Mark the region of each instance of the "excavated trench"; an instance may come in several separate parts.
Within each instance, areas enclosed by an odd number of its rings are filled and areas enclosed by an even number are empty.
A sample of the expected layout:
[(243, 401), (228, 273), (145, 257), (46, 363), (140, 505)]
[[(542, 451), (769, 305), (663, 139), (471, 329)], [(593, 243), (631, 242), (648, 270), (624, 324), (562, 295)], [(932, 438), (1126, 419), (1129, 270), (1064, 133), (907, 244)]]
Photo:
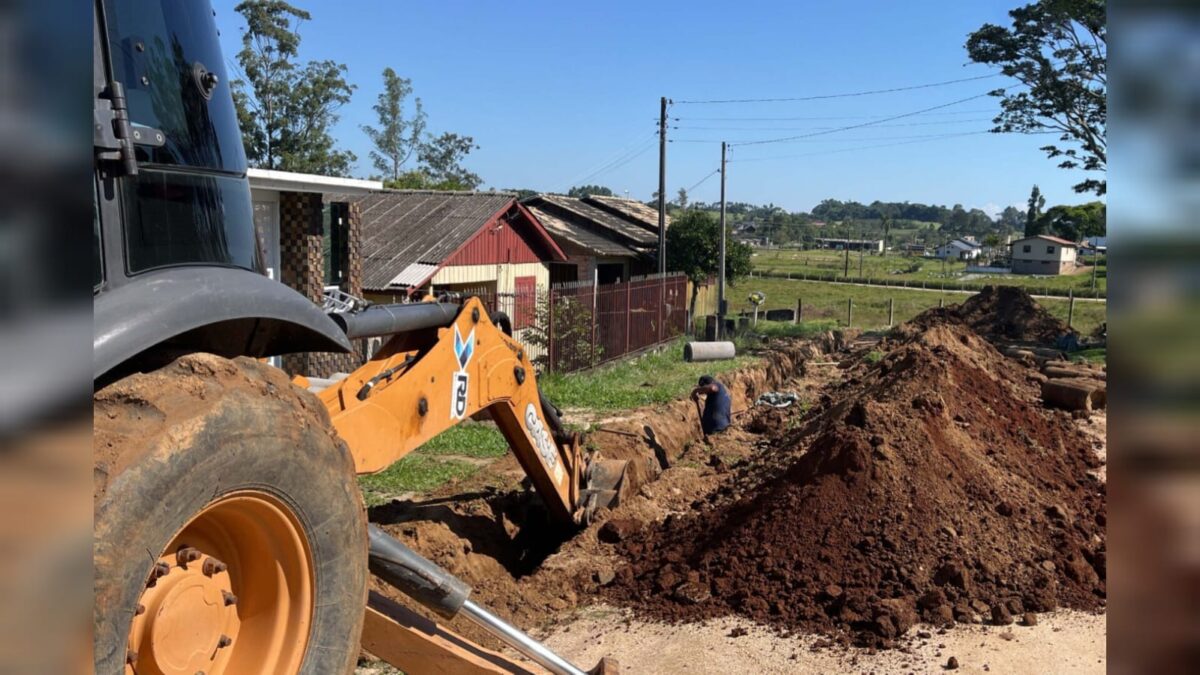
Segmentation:
[[(1000, 623), (1058, 607), (1101, 611), (1106, 601), (1106, 489), (1097, 475), (1096, 443), (1067, 412), (1046, 409), (1039, 399), (1036, 370), (997, 351), (987, 339), (1045, 341), (1055, 326), (1033, 301), (1001, 290), (949, 311), (933, 310), (868, 348), (840, 334), (771, 349), (761, 365), (724, 377), (734, 397), (735, 427), (704, 444), (691, 400), (631, 412), (589, 437), (604, 457), (630, 460), (626, 500), (583, 531), (566, 532), (550, 524), (509, 456), (441, 494), (372, 508), (371, 520), (473, 586), (475, 599), (527, 630), (557, 620), (584, 603), (607, 602), (631, 607), (641, 616), (685, 623), (733, 613), (785, 631), (817, 632), (845, 644), (888, 647), (915, 624)], [(751, 406), (760, 392), (782, 389), (797, 390), (803, 403), (785, 411)], [(495, 644), (471, 626), (454, 620), (451, 627), (485, 644)]]

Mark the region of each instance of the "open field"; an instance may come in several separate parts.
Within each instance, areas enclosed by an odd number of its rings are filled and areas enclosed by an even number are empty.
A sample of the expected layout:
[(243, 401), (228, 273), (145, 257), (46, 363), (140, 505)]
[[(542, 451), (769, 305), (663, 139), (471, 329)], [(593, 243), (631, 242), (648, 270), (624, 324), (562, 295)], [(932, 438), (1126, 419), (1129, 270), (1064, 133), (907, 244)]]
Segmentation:
[[(853, 301), (852, 323), (855, 328), (874, 329), (888, 327), (889, 300), (894, 300), (894, 315), (896, 324), (906, 321), (927, 309), (939, 306), (939, 300), (947, 304), (960, 303), (970, 296), (971, 292), (946, 292), (909, 289), (756, 277), (743, 280), (728, 290), (730, 313), (753, 310), (747, 298), (750, 292), (760, 291), (766, 294), (766, 302), (760, 309), (760, 314), (767, 309), (796, 309), (798, 299), (804, 302), (804, 320), (836, 320), (842, 326), (846, 325), (848, 299)], [(1106, 302), (1078, 299), (1075, 304), (1072, 326), (1083, 334), (1088, 334), (1106, 319)], [(1068, 299), (1041, 298), (1037, 301), (1052, 314), (1065, 321), (1068, 313)]]
[[(1020, 286), (1032, 293), (1065, 293), (1072, 288), (1077, 295), (1093, 295), (1090, 267), (1074, 275), (1057, 276), (991, 275), (966, 274), (967, 263), (960, 261), (942, 261), (934, 258), (908, 257), (892, 253), (885, 256), (865, 254), (860, 261), (858, 252), (850, 252), (849, 276), (893, 283), (907, 282), (935, 287), (942, 283), (980, 287), (991, 284)], [(756, 274), (779, 274), (833, 276), (842, 277), (845, 270), (845, 253), (831, 250), (806, 250), (775, 249), (754, 251), (752, 262)], [(1097, 291), (1103, 297), (1107, 290), (1107, 264), (1103, 259), (1097, 272)]]

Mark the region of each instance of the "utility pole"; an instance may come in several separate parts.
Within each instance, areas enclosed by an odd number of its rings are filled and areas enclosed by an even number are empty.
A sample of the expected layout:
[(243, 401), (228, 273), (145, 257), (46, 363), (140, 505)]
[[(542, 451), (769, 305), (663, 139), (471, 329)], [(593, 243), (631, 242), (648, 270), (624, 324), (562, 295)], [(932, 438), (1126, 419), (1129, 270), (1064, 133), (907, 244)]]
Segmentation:
[(658, 213), (658, 271), (661, 275), (667, 272), (666, 254), (666, 183), (667, 107), (668, 101), (666, 97), (660, 97), (659, 162)]
[(721, 203), (719, 225), (720, 230), (718, 272), (718, 322), (717, 335), (718, 341), (724, 337), (726, 308), (725, 296), (726, 266), (726, 165), (727, 143), (723, 141), (721, 145), (720, 196)]
[[(864, 258), (865, 244), (860, 244), (859, 269), (859, 276), (860, 280), (863, 277), (864, 267), (863, 268)], [(860, 229), (860, 238), (864, 236)]]
[(845, 240), (843, 248), (844, 248), (844, 278), (848, 278), (849, 262), (849, 252), (850, 230), (849, 220), (845, 220)]

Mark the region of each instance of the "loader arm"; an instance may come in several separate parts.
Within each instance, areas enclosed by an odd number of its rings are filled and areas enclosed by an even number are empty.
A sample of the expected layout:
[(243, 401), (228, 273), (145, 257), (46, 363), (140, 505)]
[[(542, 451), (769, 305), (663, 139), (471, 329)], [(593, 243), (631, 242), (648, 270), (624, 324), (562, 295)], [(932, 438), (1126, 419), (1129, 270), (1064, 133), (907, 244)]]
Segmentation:
[(449, 324), (393, 334), (371, 359), (344, 379), (317, 394), (330, 412), (333, 425), (348, 446), (360, 475), (381, 471), (442, 432), (485, 409), (489, 413), (553, 516), (561, 522), (580, 523), (585, 519), (582, 486), (587, 468), (577, 434), (557, 433), (547, 421), (532, 364), (523, 346), (495, 325), (478, 299), (470, 298)]

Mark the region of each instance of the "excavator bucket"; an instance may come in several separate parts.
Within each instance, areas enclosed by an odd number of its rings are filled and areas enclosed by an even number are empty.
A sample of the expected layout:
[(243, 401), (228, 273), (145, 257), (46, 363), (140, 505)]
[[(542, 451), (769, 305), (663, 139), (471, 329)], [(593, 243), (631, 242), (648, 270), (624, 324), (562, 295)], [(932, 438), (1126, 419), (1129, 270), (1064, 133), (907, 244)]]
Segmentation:
[(592, 522), (597, 511), (602, 508), (613, 509), (621, 503), (625, 485), (625, 476), (628, 466), (628, 460), (609, 460), (596, 457), (592, 459), (587, 466), (582, 494), (585, 524)]

